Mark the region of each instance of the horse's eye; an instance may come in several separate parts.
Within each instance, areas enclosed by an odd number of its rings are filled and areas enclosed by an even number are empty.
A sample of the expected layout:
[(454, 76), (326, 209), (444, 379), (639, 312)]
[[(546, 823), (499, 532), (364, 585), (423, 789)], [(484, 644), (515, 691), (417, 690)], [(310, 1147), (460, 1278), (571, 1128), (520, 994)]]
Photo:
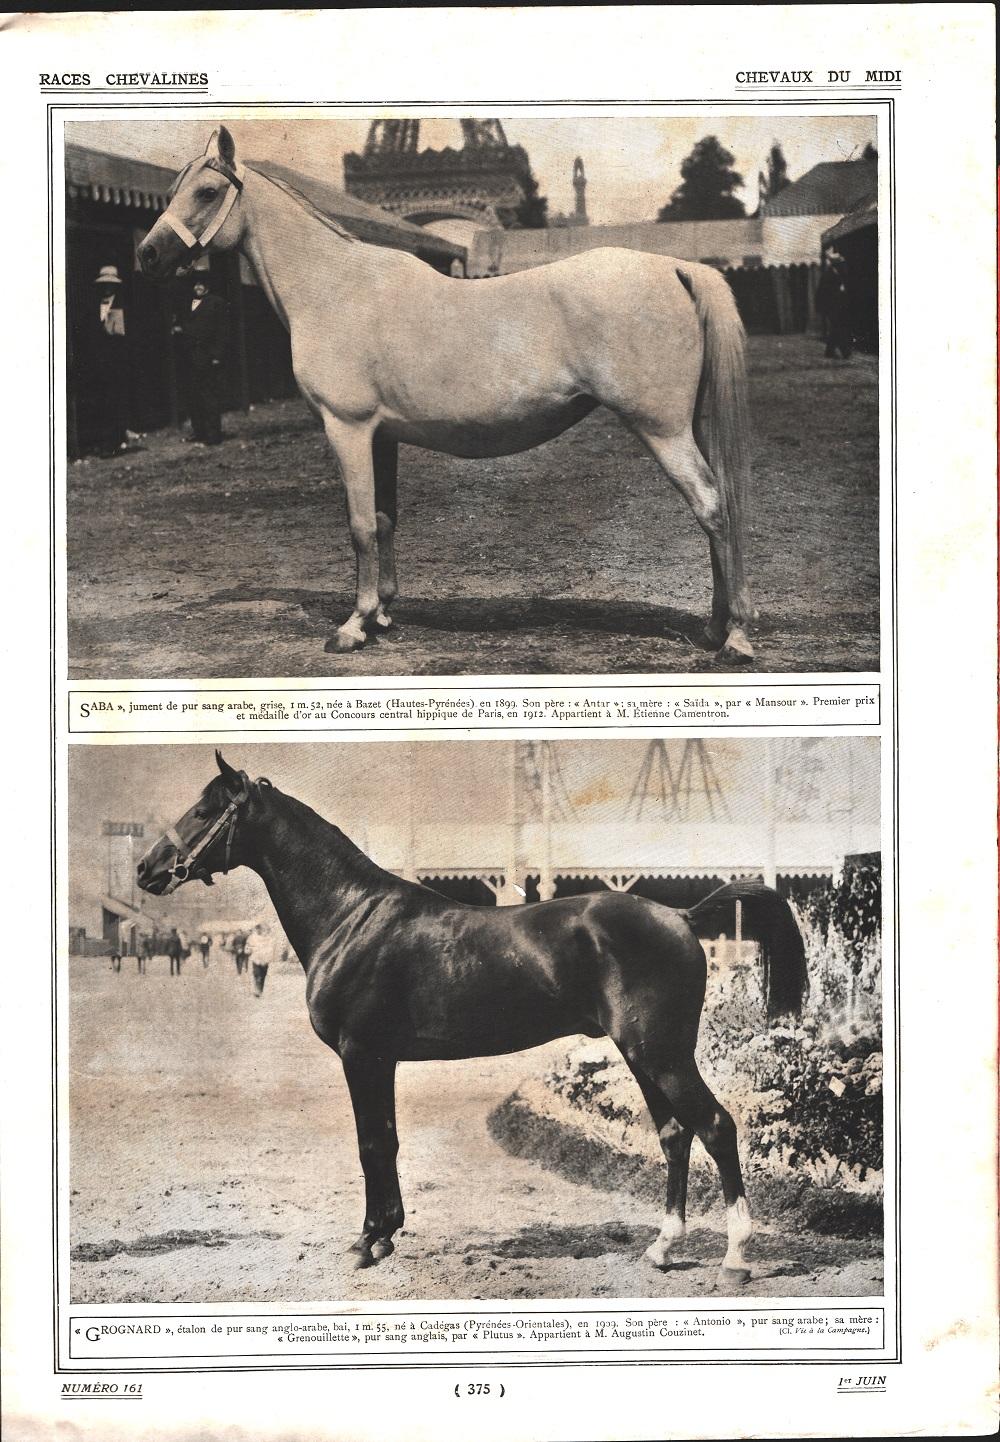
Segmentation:
[(196, 198), (203, 200), (210, 200), (215, 198), (217, 192), (215, 188), (210, 186), (203, 186), (198, 189), (196, 193)]
[(200, 809), (196, 809), (194, 812), (195, 819), (200, 820), (205, 820), (209, 819), (209, 814), (206, 810)]

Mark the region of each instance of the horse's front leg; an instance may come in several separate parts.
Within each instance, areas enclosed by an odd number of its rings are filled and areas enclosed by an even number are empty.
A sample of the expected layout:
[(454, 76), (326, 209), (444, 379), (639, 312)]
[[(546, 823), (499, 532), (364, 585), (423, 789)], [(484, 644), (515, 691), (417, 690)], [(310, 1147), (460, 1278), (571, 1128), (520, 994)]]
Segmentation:
[(323, 417), (326, 434), (339, 464), (343, 479), (351, 538), (356, 558), (356, 598), (354, 611), (326, 644), (325, 651), (345, 652), (360, 648), (365, 642), (367, 625), (374, 623), (379, 607), (378, 583), (379, 571), (373, 454), (373, 431), (371, 425), (347, 425), (325, 411)]
[(374, 437), (373, 450), (377, 538), (379, 565), (378, 593), (379, 603), (375, 622), (380, 628), (387, 629), (393, 624), (389, 609), (398, 592), (394, 545), (394, 537), (397, 520), (397, 482), (398, 442), (387, 437), (380, 429)]
[(349, 1045), (342, 1050), (342, 1060), (355, 1114), (360, 1158), (365, 1178), (366, 1210), (361, 1236), (350, 1250), (357, 1254), (356, 1269), (370, 1266), (394, 1251), (393, 1234), (403, 1225), (404, 1215), (396, 1165), (398, 1147), (394, 1096), (395, 1060), (378, 1055), (365, 1048)]

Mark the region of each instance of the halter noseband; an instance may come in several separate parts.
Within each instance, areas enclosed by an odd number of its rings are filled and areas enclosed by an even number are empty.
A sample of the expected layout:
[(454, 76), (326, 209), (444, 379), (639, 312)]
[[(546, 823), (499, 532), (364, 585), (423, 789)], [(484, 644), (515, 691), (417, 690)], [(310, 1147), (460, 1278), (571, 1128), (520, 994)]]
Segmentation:
[(228, 874), (239, 811), (249, 798), (252, 786), (271, 785), (267, 778), (261, 777), (251, 784), (246, 773), (240, 771), (241, 790), (193, 844), (185, 843), (174, 826), (167, 828), (164, 835), (176, 847), (177, 855), (170, 869), (170, 879), (161, 895), (168, 895), (192, 877), (192, 865), (226, 827), (225, 858), (222, 870), (223, 875)]
[(171, 215), (169, 205), (161, 217), (175, 233), (191, 254), (188, 260), (194, 260), (203, 252), (224, 224), (243, 189), (245, 169), (240, 163), (231, 168), (219, 159), (211, 158), (197, 162), (220, 173), (229, 182), (227, 192), (217, 213), (200, 236), (195, 236), (182, 221)]

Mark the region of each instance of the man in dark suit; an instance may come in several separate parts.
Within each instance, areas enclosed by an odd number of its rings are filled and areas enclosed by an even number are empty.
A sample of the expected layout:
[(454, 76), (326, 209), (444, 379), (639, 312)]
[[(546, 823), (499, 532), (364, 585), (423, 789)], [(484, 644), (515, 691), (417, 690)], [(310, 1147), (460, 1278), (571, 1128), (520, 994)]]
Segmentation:
[(188, 399), (192, 425), (192, 442), (204, 445), (216, 445), (222, 442), (221, 419), (222, 371), (228, 331), (228, 308), (222, 299), (210, 293), (207, 276), (199, 274), (193, 286), (190, 308), (174, 325), (173, 332), (178, 337), (187, 380)]
[(80, 348), (83, 357), (90, 359), (99, 405), (98, 429), (103, 453), (114, 454), (127, 449), (129, 434), (127, 426), (129, 383), (129, 358), (126, 337), (126, 322), (122, 299), (123, 283), (115, 265), (101, 266), (96, 282), (96, 300), (88, 309), (88, 329)]
[(826, 254), (825, 263), (818, 286), (816, 300), (817, 309), (825, 322), (826, 358), (835, 358), (839, 355), (846, 360), (850, 359), (853, 352), (853, 319), (848, 268), (842, 255), (832, 247)]

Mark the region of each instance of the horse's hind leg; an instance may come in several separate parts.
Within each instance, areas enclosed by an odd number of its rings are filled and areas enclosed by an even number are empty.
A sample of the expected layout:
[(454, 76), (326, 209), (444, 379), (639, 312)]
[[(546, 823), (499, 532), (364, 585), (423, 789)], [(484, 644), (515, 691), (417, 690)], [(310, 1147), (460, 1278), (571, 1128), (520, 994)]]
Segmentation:
[(663, 1269), (669, 1266), (672, 1252), (684, 1238), (689, 1161), (693, 1132), (677, 1120), (665, 1095), (640, 1068), (629, 1061), (630, 1068), (640, 1087), (655, 1125), (666, 1163), (667, 1175), (663, 1221), (658, 1235), (644, 1255), (657, 1267)]
[(350, 1250), (357, 1253), (356, 1268), (368, 1267), (394, 1251), (393, 1234), (403, 1225), (404, 1215), (396, 1164), (398, 1149), (395, 1109), (395, 1061), (374, 1054), (367, 1049), (349, 1045), (343, 1049), (342, 1060), (355, 1114), (359, 1151), (366, 1186), (366, 1212), (361, 1236)]
[(749, 1279), (750, 1271), (743, 1251), (753, 1229), (746, 1197), (738, 1151), (736, 1127), (731, 1115), (722, 1107), (703, 1080), (692, 1057), (688, 1063), (655, 1073), (656, 1082), (666, 1094), (678, 1120), (696, 1133), (719, 1170), (727, 1213), (728, 1246), (722, 1269), (744, 1280)]
[(752, 659), (754, 653), (746, 630), (754, 618), (753, 608), (745, 586), (737, 572), (728, 516), (721, 500), (718, 482), (690, 431), (666, 438), (636, 427), (638, 434), (670, 480), (686, 499), (709, 540), (713, 578), (713, 598), (711, 619), (705, 635), (709, 644), (741, 659)]
[(397, 520), (397, 481), (398, 443), (388, 438), (380, 429), (374, 437), (373, 450), (377, 539), (379, 564), (377, 625), (385, 630), (392, 626), (392, 618), (388, 611), (398, 592), (394, 545), (394, 537)]
[[(623, 1039), (618, 1044), (641, 1086), (659, 1132), (661, 1115), (675, 1120), (681, 1131), (668, 1128), (660, 1137), (668, 1161), (668, 1203), (665, 1224), (668, 1245), (662, 1249), (663, 1258), (682, 1232), (687, 1178), (687, 1149), (690, 1145), (690, 1132), (697, 1135), (718, 1168), (727, 1212), (728, 1246), (722, 1269), (743, 1281), (751, 1275), (743, 1250), (753, 1230), (739, 1160), (735, 1122), (706, 1085), (693, 1058), (682, 1061), (656, 1053), (657, 1048)], [(670, 1195), (671, 1156), (667, 1146), (674, 1149), (674, 1172), (679, 1194)], [(659, 1266), (658, 1238), (646, 1255)], [(684, 1191), (679, 1193), (682, 1178)]]

